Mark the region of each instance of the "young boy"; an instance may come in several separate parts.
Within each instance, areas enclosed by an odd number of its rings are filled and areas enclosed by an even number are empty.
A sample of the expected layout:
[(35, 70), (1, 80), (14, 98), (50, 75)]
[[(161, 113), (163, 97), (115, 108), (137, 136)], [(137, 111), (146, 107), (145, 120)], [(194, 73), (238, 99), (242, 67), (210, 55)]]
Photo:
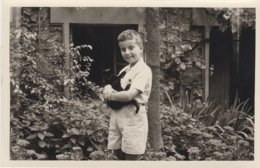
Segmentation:
[(145, 152), (147, 138), (148, 128), (148, 123), (145, 104), (147, 104), (150, 95), (152, 82), (152, 73), (150, 68), (146, 64), (143, 59), (143, 43), (140, 34), (133, 30), (126, 30), (119, 35), (118, 38), (119, 45), (123, 59), (130, 64), (122, 69), (119, 74), (126, 71), (126, 75), (121, 79), (121, 85), (124, 89), (128, 84), (132, 84), (131, 85), (130, 89), (126, 91), (122, 91), (118, 92), (112, 89), (111, 85), (107, 85), (105, 86), (103, 94), (105, 101), (111, 101), (126, 102), (130, 101), (134, 99), (140, 104), (140, 108), (137, 114), (135, 105), (127, 105), (118, 110), (112, 110), (111, 114), (109, 130), (108, 145), (108, 149), (114, 149), (119, 160), (139, 160), (139, 155)]

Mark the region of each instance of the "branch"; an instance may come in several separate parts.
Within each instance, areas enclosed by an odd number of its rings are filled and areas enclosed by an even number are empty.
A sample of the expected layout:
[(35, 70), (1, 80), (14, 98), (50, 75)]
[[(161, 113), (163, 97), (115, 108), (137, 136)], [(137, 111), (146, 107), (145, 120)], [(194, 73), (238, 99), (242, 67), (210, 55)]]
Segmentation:
[(223, 15), (224, 11), (221, 10), (215, 13), (210, 12), (210, 11), (205, 8), (203, 8), (206, 13), (207, 14), (212, 16), (218, 21), (216, 22), (220, 23), (224, 21), (218, 16), (221, 14)]
[(191, 50), (184, 52), (184, 55), (186, 55), (191, 52), (195, 50), (203, 41), (204, 43), (204, 40), (202, 40), (197, 43), (196, 44)]
[(172, 108), (174, 107), (172, 106), (174, 106), (172, 101), (166, 89), (164, 87), (164, 91), (167, 97), (168, 98)]

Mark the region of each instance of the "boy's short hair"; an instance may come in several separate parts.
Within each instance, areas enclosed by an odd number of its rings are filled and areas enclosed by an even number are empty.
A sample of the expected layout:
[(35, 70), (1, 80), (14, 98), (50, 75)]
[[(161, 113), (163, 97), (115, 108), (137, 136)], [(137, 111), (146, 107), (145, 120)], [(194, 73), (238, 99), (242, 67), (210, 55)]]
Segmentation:
[(143, 42), (141, 36), (137, 31), (133, 30), (129, 30), (131, 29), (127, 30), (126, 30), (119, 34), (118, 38), (118, 42), (122, 42), (123, 41), (135, 39), (137, 44), (143, 44)]

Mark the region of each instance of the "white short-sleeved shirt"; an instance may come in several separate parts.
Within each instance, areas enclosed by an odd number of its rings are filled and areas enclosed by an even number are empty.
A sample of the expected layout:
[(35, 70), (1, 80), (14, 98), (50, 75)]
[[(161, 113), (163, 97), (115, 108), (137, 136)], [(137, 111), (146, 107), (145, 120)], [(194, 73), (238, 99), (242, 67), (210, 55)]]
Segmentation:
[(131, 85), (130, 89), (134, 88), (142, 92), (134, 99), (139, 103), (142, 104), (146, 104), (148, 101), (149, 96), (150, 96), (152, 84), (152, 73), (150, 68), (143, 60), (143, 58), (140, 58), (140, 59), (134, 66), (130, 68), (130, 65), (127, 66), (122, 69), (119, 74), (123, 72), (124, 71), (126, 71), (126, 75), (121, 79), (121, 85), (123, 89), (129, 84), (131, 84)]

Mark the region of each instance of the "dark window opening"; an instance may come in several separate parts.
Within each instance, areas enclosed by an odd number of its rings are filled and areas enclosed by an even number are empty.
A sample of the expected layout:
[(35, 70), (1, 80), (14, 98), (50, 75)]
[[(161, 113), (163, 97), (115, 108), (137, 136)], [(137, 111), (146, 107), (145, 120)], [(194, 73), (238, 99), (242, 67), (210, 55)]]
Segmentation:
[(235, 86), (238, 90), (238, 95), (241, 101), (241, 102), (246, 101), (248, 98), (249, 100), (247, 104), (253, 108), (250, 111), (250, 113), (254, 113), (254, 107), (255, 103), (254, 99), (255, 95), (255, 29), (249, 28), (245, 28), (243, 29), (242, 29), (240, 37), (239, 50), (240, 55), (239, 56), (237, 77), (238, 84)]
[(91, 45), (93, 49), (92, 50), (84, 49), (80, 51), (81, 55), (90, 56), (94, 61), (92, 64), (89, 77), (87, 78), (91, 81), (101, 86), (105, 85), (103, 78), (104, 77), (103, 70), (107, 69), (111, 69), (111, 73), (116, 74), (127, 64), (123, 59), (120, 52), (117, 40), (118, 35), (123, 31), (128, 29), (132, 29), (137, 30), (138, 26), (136, 25), (97, 25), (75, 24), (71, 24), (72, 41), (74, 44), (74, 46), (82, 45), (84, 44)]
[[(210, 78), (209, 84), (210, 88), (209, 95), (210, 93), (210, 98), (214, 99), (220, 104), (225, 104), (226, 106), (230, 106), (234, 104), (235, 97), (237, 93), (241, 103), (249, 99), (248, 106), (251, 106), (252, 108), (250, 112), (253, 113), (254, 111), (254, 98), (255, 68), (255, 31), (250, 29), (242, 30), (239, 42), (233, 41), (231, 29), (224, 32), (219, 31), (218, 26), (212, 29), (210, 36), (210, 64), (214, 64), (214, 74)], [(234, 55), (234, 51), (239, 43), (239, 56)]]

